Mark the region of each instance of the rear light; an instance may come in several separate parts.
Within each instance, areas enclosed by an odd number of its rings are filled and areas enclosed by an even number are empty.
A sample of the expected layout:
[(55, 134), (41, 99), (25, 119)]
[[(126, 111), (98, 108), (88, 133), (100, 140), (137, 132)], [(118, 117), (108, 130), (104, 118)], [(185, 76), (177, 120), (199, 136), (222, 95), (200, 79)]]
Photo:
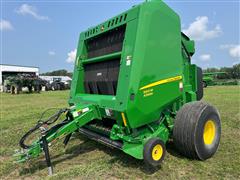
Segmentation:
[(182, 93), (183, 89), (183, 82), (181, 80), (179, 83), (179, 89)]

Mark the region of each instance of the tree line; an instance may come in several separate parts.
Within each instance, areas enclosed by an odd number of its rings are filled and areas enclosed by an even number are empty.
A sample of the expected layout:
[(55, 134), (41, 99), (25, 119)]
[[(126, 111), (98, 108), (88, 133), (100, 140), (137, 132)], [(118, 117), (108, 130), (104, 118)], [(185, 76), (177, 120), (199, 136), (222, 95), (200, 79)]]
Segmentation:
[[(240, 63), (233, 66), (234, 67), (230, 67), (212, 68), (208, 68), (202, 71), (205, 73), (211, 73), (220, 72), (224, 72), (224, 73), (216, 75), (217, 78), (220, 79), (240, 79)], [(59, 69), (61, 70), (57, 70), (50, 72), (43, 73), (40, 75), (53, 76), (65, 76), (72, 77), (73, 73), (68, 71), (64, 69)]]
[(61, 70), (57, 70), (50, 72), (43, 73), (40, 75), (51, 76), (67, 76), (71, 78), (72, 78), (73, 73), (72, 72), (68, 72), (68, 71), (64, 69), (59, 69)]

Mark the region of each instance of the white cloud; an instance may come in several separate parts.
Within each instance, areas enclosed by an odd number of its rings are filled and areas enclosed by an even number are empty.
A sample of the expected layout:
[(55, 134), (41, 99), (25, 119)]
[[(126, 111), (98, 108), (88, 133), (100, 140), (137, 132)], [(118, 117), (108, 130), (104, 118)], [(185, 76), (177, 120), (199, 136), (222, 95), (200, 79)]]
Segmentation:
[(71, 63), (73, 63), (75, 61), (77, 50), (75, 49), (71, 51), (68, 53), (68, 59), (67, 57), (66, 62)]
[(12, 22), (2, 19), (0, 21), (0, 30), (2, 31), (13, 30), (13, 27), (11, 23)]
[(55, 51), (50, 51), (47, 53), (51, 56), (52, 56), (56, 55)]
[(226, 45), (222, 45), (221, 44), (220, 49), (227, 49), (229, 53), (230, 56), (234, 58), (240, 58), (240, 43), (239, 45), (233, 44), (224, 44)]
[(236, 61), (232, 63), (233, 66), (239, 64), (240, 64), (240, 60), (238, 61)]
[(49, 20), (49, 17), (47, 16), (43, 16), (38, 14), (37, 9), (36, 7), (26, 4), (22, 4), (17, 10), (16, 12), (19, 14), (24, 15), (30, 15), (34, 17), (35, 19), (40, 20)]
[(194, 22), (191, 23), (187, 29), (183, 29), (183, 32), (187, 35), (194, 40), (199, 41), (201, 41), (218, 37), (219, 36), (223, 33), (222, 32), (220, 25), (216, 25), (215, 28), (211, 29), (211, 30), (208, 28), (209, 20), (207, 16), (200, 16), (196, 18)]
[(210, 61), (211, 59), (211, 55), (209, 54), (203, 54), (199, 56), (199, 59), (203, 61)]
[(236, 58), (240, 58), (240, 45), (230, 48), (229, 53), (231, 56)]

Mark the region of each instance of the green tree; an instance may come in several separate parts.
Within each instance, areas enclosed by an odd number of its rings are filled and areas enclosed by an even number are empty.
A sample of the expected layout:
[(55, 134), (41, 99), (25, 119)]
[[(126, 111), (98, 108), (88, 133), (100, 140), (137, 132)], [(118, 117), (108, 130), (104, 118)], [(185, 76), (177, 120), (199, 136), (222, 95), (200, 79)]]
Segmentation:
[(57, 70), (50, 72), (43, 73), (40, 75), (53, 76), (67, 76), (72, 77), (72, 72), (68, 72), (68, 71), (64, 69), (59, 69), (61, 70)]
[[(205, 73), (216, 73), (216, 76), (215, 77), (219, 79), (240, 79), (240, 64), (237, 64), (232, 67), (228, 67), (214, 68), (208, 68), (202, 71)], [(217, 74), (217, 72), (224, 72), (226, 73)]]

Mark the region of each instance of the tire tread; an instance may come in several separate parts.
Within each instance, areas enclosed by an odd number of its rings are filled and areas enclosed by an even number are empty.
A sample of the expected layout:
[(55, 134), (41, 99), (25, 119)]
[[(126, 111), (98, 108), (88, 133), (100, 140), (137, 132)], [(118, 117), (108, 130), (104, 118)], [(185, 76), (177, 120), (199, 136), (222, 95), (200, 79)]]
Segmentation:
[(200, 101), (195, 101), (197, 102), (191, 102), (184, 105), (178, 112), (175, 120), (173, 134), (173, 139), (176, 147), (181, 153), (190, 158), (196, 159), (200, 159), (199, 158), (196, 152), (194, 136), (192, 135), (194, 134), (196, 129), (196, 125), (198, 122), (200, 116), (205, 107), (209, 105), (208, 104), (204, 102)]

